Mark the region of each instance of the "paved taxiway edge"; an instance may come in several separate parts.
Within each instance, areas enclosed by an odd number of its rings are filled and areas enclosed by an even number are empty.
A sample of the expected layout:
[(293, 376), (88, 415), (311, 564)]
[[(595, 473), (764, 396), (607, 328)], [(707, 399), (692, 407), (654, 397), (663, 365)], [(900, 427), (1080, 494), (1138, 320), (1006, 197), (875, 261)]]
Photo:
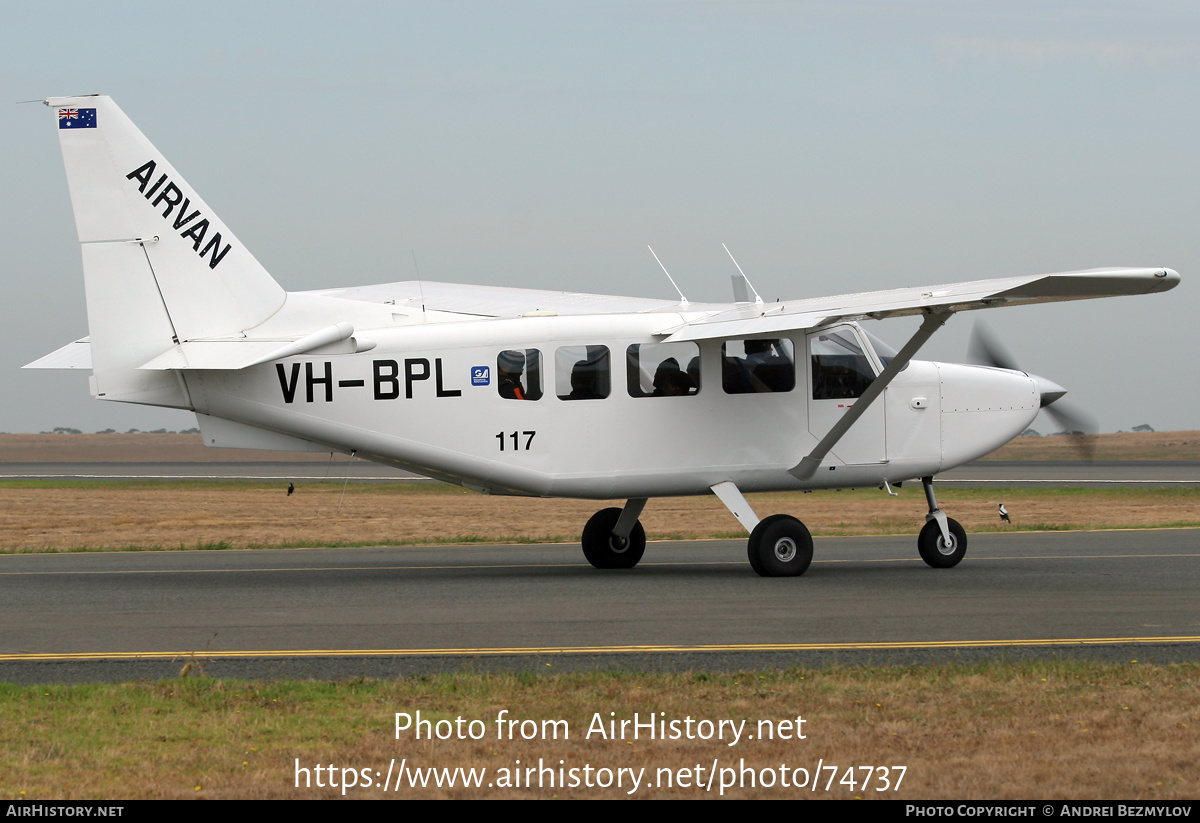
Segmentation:
[(781, 650), (708, 651), (700, 650), (607, 652), (463, 653), (358, 654), (301, 656), (293, 652), (274, 653), (270, 656), (182, 655), (170, 658), (149, 657), (89, 659), (68, 658), (0, 659), (0, 681), (21, 685), (154, 681), (185, 676), (250, 680), (307, 679), (333, 681), (363, 678), (376, 679), (463, 673), (518, 673), (547, 675), (591, 671), (670, 673), (693, 671), (734, 673), (748, 670), (869, 666), (978, 665), (990, 662), (1020, 662), (1059, 661), (1163, 665), (1182, 662), (1200, 662), (1200, 637), (1179, 642), (1152, 640), (1039, 641), (1034, 643), (1000, 641), (987, 645), (917, 645), (881, 644), (877, 647), (849, 644), (827, 644), (838, 648), (803, 648)]

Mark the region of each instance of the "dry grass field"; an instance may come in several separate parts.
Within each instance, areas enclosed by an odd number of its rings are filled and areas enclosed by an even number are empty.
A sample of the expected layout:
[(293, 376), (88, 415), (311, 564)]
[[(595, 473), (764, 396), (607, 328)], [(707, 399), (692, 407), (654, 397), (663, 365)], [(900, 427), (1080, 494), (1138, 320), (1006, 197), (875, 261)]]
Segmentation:
[[(466, 542), (575, 542), (590, 515), (610, 502), (489, 497), (434, 482), (349, 484), (337, 482), (301, 484), (290, 498), (283, 483), (163, 481), (131, 482), (0, 481), (0, 552), (20, 552), (162, 548), (231, 548), (334, 545), (383, 545)], [(1200, 489), (943, 489), (938, 500), (970, 533), (1005, 528), (1044, 529), (1126, 528), (1200, 524)], [(205, 448), (197, 435), (0, 435), (0, 462), (151, 462), (162, 461), (322, 459), (315, 455)], [(803, 520), (815, 535), (916, 533), (927, 511), (920, 486), (908, 486), (897, 499), (875, 490), (750, 495), (756, 511), (789, 513)], [(714, 496), (652, 500), (641, 519), (650, 539), (742, 537), (741, 529)], [(1104, 435), (1099, 440), (1098, 453), (1129, 459), (1189, 455), (1200, 449), (1200, 432)], [(998, 459), (1054, 460), (1060, 447), (1074, 455), (1063, 436), (1016, 440), (994, 455)], [(1014, 527), (1001, 526), (995, 510), (1003, 501), (1014, 519)]]
[[(344, 492), (340, 483), (301, 484), (289, 498), (282, 483), (268, 486), (238, 482), (90, 483), (24, 483), (0, 481), (0, 552), (414, 544), (480, 542), (576, 542), (586, 520), (605, 502), (491, 497), (440, 484), (418, 483), (351, 485)], [(943, 490), (938, 500), (971, 533), (1015, 528), (1072, 529), (1200, 525), (1200, 488), (1112, 490)], [(802, 519), (816, 536), (850, 534), (915, 534), (923, 523), (926, 509), (922, 489), (905, 487), (897, 499), (876, 490), (750, 495), (757, 511), (790, 513)], [(641, 518), (650, 540), (745, 536), (737, 523), (714, 496), (652, 500)], [(1015, 526), (1001, 525), (995, 507), (1002, 500), (1012, 515)]]
[(1117, 433), (1079, 437), (1065, 436), (1019, 437), (983, 459), (990, 461), (1073, 461), (1079, 459), (1079, 440), (1086, 440), (1094, 449), (1093, 459), (1099, 461), (1200, 461), (1200, 431), (1177, 432)]
[[(1158, 666), (1044, 662), (898, 668), (864, 667), (730, 673), (647, 674), (604, 672), (541, 676), (460, 674), (386, 681), (239, 683), (190, 678), (156, 683), (0, 688), (0, 796), (10, 799), (95, 798), (339, 798), (326, 770), (318, 789), (313, 767), (334, 765), (333, 783), (358, 783), (343, 793), (346, 798), (817, 798), (1005, 800), (1055, 799), (1184, 800), (1198, 796), (1196, 764), (1200, 757), (1200, 682), (1195, 664)], [(586, 737), (596, 714), (607, 720), (613, 711), (619, 720), (661, 712), (664, 719), (746, 720), (745, 735), (733, 746), (718, 740)], [(394, 713), (419, 711), (426, 720), (482, 719), (481, 739), (417, 740), (411, 731), (395, 732)], [(568, 738), (498, 739), (495, 719), (503, 709), (511, 719), (565, 720)], [(804, 716), (804, 740), (760, 737), (758, 721), (793, 720)], [(436, 787), (430, 769), (476, 769), (479, 788)], [(633, 769), (641, 783), (633, 793), (627, 771), (621, 787), (596, 787), (619, 769)], [(379, 787), (391, 764), (402, 786)], [(552, 768), (538, 778), (539, 757)], [(419, 771), (430, 783), (412, 787)], [(297, 765), (308, 770), (296, 787)], [(711, 790), (703, 788), (715, 764)], [(818, 789), (810, 788), (820, 765)]]

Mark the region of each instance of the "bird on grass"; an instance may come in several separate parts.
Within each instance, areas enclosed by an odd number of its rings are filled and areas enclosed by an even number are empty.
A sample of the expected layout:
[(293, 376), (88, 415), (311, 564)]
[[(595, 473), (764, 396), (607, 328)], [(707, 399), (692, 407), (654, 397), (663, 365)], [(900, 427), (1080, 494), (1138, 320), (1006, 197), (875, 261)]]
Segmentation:
[(1011, 523), (1011, 521), (1008, 512), (1003, 503), (998, 504), (999, 510), (999, 517), (1006, 523)]
[(294, 484), (290, 482), (287, 491), (287, 495), (290, 496), (294, 493)]

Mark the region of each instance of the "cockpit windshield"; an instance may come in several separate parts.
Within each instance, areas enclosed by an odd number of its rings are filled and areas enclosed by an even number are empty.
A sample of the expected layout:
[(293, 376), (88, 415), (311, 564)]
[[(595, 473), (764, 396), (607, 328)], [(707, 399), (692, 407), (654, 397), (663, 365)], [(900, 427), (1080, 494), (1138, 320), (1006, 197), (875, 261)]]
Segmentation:
[[(860, 328), (868, 339), (883, 367), (887, 368), (891, 361), (898, 353), (892, 346), (867, 330)], [(909, 364), (905, 364), (905, 369)]]

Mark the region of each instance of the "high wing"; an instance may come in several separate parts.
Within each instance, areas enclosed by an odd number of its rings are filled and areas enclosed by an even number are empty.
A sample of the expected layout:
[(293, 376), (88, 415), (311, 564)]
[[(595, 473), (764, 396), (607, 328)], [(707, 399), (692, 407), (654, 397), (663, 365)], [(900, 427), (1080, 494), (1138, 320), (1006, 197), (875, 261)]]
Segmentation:
[[(679, 311), (680, 304), (676, 301), (562, 291), (470, 285), (425, 281), (403, 281), (378, 285), (310, 291), (305, 294), (375, 303), (386, 303), (411, 309), (442, 312), (488, 318), (531, 316), (550, 314), (567, 315), (667, 311)], [(728, 308), (723, 305), (713, 305), (712, 311)]]
[(1014, 305), (1150, 293), (1172, 289), (1181, 279), (1173, 270), (1161, 268), (1107, 268), (1015, 277), (792, 300), (782, 303), (690, 304), (685, 307), (676, 301), (574, 292), (413, 281), (306, 292), (316, 295), (369, 302), (380, 302), (442, 312), (494, 318), (552, 314), (569, 315), (586, 314), (672, 312), (700, 316), (663, 329), (671, 341), (705, 339), (811, 328), (846, 320), (877, 319), (936, 311), (953, 312)]
[[(402, 324), (418, 322), (426, 312), (435, 313), (440, 321), (530, 316), (635, 313), (665, 313), (673, 318), (658, 334), (671, 342), (760, 335), (815, 328), (846, 320), (878, 319), (934, 312), (943, 313), (1039, 303), (1154, 293), (1169, 290), (1180, 282), (1180, 275), (1168, 268), (1107, 268), (791, 300), (779, 303), (695, 304), (684, 305), (676, 301), (574, 292), (455, 284), (430, 281), (411, 281), (294, 293), (293, 299), (304, 296), (361, 305), (394, 307), (392, 319)], [(349, 338), (354, 327), (343, 324), (299, 334), (273, 336), (269, 339), (245, 337), (185, 341), (140, 366), (144, 369), (241, 369)], [(25, 368), (91, 368), (88, 338), (83, 338), (29, 364)]]
[(976, 281), (927, 287), (913, 287), (766, 304), (740, 304), (729, 310), (709, 315), (662, 330), (666, 342), (735, 337), (814, 328), (846, 320), (877, 319), (918, 314), (943, 313), (1016, 305), (1116, 296), (1147, 294), (1171, 289), (1181, 281), (1176, 271), (1165, 268), (1105, 268), (1080, 271)]

